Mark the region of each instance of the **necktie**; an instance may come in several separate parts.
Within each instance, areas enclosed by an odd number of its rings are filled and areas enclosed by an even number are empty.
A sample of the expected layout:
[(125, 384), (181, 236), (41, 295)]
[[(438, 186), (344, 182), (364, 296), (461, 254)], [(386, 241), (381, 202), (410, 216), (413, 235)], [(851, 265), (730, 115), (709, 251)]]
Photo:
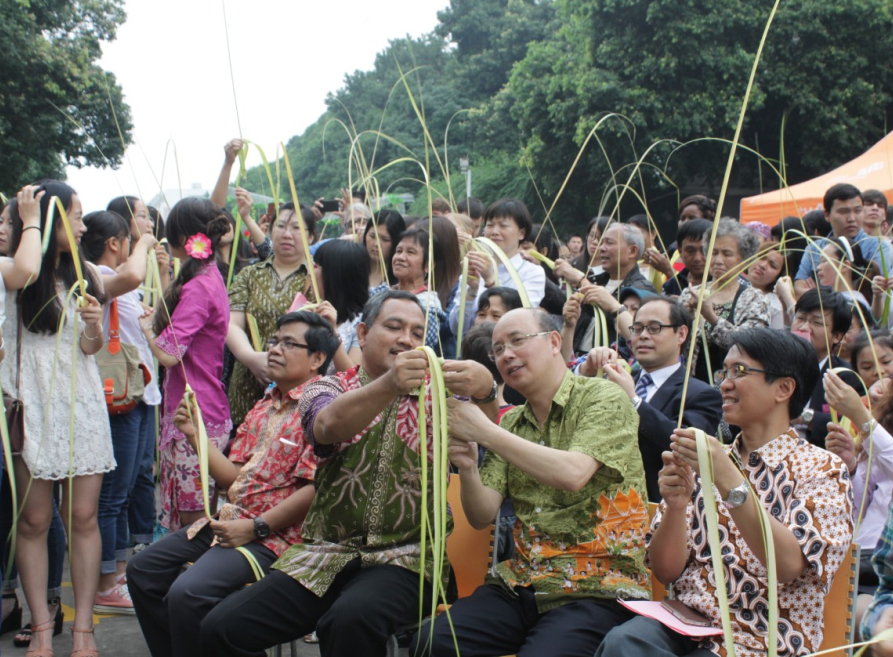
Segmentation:
[(636, 395), (644, 401), (646, 399), (648, 387), (653, 383), (653, 379), (647, 372), (643, 372), (639, 378), (636, 385), (635, 390)]

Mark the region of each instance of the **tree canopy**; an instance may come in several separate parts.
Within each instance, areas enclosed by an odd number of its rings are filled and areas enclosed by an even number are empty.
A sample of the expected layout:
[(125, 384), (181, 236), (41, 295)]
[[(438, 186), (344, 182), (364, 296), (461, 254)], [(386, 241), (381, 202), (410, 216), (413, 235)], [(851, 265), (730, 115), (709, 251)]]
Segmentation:
[[(328, 98), (326, 114), (287, 145), (298, 188), (305, 196), (328, 195), (347, 183), (348, 135), (339, 122), (364, 135), (357, 141), (373, 170), (401, 156), (426, 162), (424, 132), (400, 76), (402, 71), (442, 161), (447, 153), (455, 198), (465, 195), (458, 168), (459, 155), (470, 156), (474, 178), (473, 194), (487, 201), (506, 195), (521, 196), (542, 219), (537, 192), (551, 205), (592, 128), (604, 120), (583, 154), (552, 216), (558, 222), (580, 223), (605, 205), (612, 210), (611, 187), (626, 183), (638, 158), (644, 163), (632, 182), (650, 205), (672, 208), (687, 188), (717, 194), (729, 151), (723, 140), (732, 139), (758, 45), (773, 3), (769, 0), (745, 4), (731, 0), (452, 0), (428, 36), (395, 40), (378, 56), (373, 70), (347, 75), (344, 86)], [(777, 188), (783, 137), (787, 180), (790, 185), (832, 168), (859, 154), (884, 135), (893, 91), (893, 71), (881, 64), (893, 57), (893, 6), (885, 0), (856, 0), (836, 4), (815, 0), (785, 0), (775, 17), (758, 70), (742, 135), (742, 144), (765, 155), (769, 164), (742, 150), (735, 163), (733, 185), (744, 190)], [(383, 190), (421, 192), (419, 165), (403, 164), (376, 173)], [(446, 192), (445, 176), (429, 152), (429, 172), (435, 189)], [(634, 197), (629, 194), (624, 209), (641, 212)]]
[[(0, 0), (0, 68), (3, 72), (3, 101), (0, 105), (0, 142), (4, 146), (0, 161), (0, 189), (12, 192), (28, 182), (45, 177), (64, 178), (64, 165), (118, 165), (131, 138), (130, 112), (114, 76), (103, 71), (95, 62), (101, 56), (100, 43), (114, 39), (117, 26), (124, 21), (125, 15), (119, 0)], [(113, 105), (124, 139), (123, 145), (112, 112)]]

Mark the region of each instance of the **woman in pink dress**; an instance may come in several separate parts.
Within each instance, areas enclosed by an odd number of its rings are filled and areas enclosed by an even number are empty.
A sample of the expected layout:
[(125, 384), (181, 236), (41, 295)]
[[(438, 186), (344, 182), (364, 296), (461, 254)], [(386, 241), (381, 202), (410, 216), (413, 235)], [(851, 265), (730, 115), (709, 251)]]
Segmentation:
[[(183, 199), (175, 205), (167, 219), (166, 229), (172, 255), (181, 261), (180, 273), (165, 294), (163, 303), (157, 310), (146, 313), (141, 320), (141, 326), (156, 358), (166, 369), (160, 443), (161, 462), (160, 485), (162, 504), (161, 526), (173, 531), (202, 517), (204, 508), (197, 454), (173, 423), (174, 414), (188, 382), (195, 394), (211, 441), (220, 450), (226, 447), (232, 427), (227, 399), (221, 379), (223, 364), (223, 349), (229, 321), (229, 303), (224, 282), (215, 262), (221, 238), (229, 231), (230, 223), (218, 206), (207, 200), (193, 197)], [(213, 500), (214, 482), (209, 481), (209, 496)]]

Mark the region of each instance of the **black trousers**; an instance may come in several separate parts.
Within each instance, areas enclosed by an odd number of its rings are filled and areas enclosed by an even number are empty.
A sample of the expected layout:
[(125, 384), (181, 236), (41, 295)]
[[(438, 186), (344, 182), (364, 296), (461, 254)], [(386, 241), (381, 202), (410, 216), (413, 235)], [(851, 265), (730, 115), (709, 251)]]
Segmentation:
[[(450, 616), (455, 634), (455, 640), (445, 613), (441, 614), (411, 639), (410, 654), (414, 657), (455, 657), (457, 643), (461, 657), (491, 657), (498, 655), (515, 654), (519, 657), (591, 657), (607, 633), (633, 615), (616, 602), (587, 599), (576, 600), (541, 614), (537, 610), (534, 593), (529, 587), (516, 587), (514, 593), (496, 585), (482, 585), (471, 596), (458, 600), (450, 609)], [(433, 634), (429, 644), (429, 631)], [(612, 653), (619, 656), (624, 652)]]
[(714, 652), (698, 648), (698, 642), (675, 632), (667, 628), (656, 620), (636, 615), (632, 620), (613, 630), (607, 635), (596, 653), (596, 657), (615, 657), (619, 655), (626, 657), (716, 657)]
[(401, 627), (417, 622), (419, 606), (419, 575), (401, 567), (385, 565), (362, 568), (357, 558), (337, 575), (325, 595), (319, 597), (285, 573), (274, 570), (260, 582), (226, 599), (207, 616), (201, 626), (201, 654), (205, 657), (260, 657), (267, 648), (294, 640), (316, 629), (319, 637), (321, 657), (364, 656), (386, 655), (387, 638)]
[[(186, 536), (187, 528), (181, 529), (136, 554), (127, 564), (127, 583), (143, 634), (153, 657), (194, 657), (199, 651), (199, 630), (202, 619), (223, 599), (256, 580), (250, 565), (245, 556), (234, 549), (211, 545), (213, 534), (208, 524), (190, 541)], [(276, 554), (256, 541), (244, 546), (251, 552), (265, 571), (276, 561)], [(189, 569), (182, 573), (182, 566), (189, 561), (194, 563)]]

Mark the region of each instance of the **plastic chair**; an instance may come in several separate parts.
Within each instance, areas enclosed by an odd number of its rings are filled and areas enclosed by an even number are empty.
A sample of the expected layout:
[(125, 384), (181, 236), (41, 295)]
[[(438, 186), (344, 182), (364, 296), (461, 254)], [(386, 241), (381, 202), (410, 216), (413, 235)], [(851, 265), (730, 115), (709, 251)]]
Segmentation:
[[(654, 577), (652, 572), (651, 576), (652, 600), (659, 601), (671, 596), (667, 588), (659, 581)], [(659, 508), (659, 503), (648, 503), (649, 527)]]
[[(824, 600), (823, 621), (823, 640), (819, 651), (829, 650), (836, 647), (850, 645), (854, 642), (855, 626), (854, 620), (857, 595), (858, 572), (860, 559), (860, 548), (857, 543), (852, 543), (844, 559), (836, 573), (829, 591)], [(842, 650), (829, 654), (839, 657), (853, 654), (852, 649)]]

